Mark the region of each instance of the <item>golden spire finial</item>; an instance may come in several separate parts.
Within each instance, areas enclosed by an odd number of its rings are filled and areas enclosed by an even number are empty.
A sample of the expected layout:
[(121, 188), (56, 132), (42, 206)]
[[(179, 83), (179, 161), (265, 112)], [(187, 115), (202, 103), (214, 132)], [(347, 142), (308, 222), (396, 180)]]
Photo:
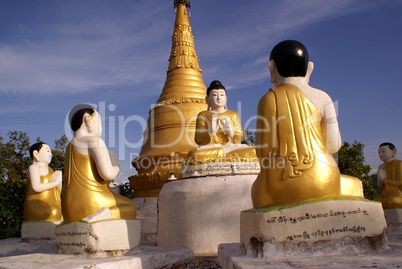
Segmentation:
[[(191, 0), (174, 0), (174, 2), (175, 14), (177, 11), (177, 7), (181, 4), (185, 5), (187, 9), (188, 7), (189, 9), (191, 8), (190, 1)], [(189, 16), (191, 19), (191, 14), (189, 11)]]

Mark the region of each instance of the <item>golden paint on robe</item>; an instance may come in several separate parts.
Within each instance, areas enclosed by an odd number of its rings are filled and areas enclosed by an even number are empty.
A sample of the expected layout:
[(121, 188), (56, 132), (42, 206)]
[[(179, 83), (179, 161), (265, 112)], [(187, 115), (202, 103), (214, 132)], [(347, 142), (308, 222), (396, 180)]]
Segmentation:
[[(26, 197), (24, 205), (24, 221), (57, 221), (62, 220), (61, 206), (60, 195), (60, 190), (56, 187), (42, 192), (38, 192), (34, 191), (31, 184), (30, 179), (28, 179), (28, 185)], [(49, 166), (49, 171), (47, 175), (40, 176), (40, 183), (50, 183), (54, 172)]]
[(377, 198), (373, 199), (382, 203), (384, 209), (397, 208), (402, 208), (402, 160), (392, 160), (385, 164), (384, 169), (386, 173), (386, 177), (383, 183), (382, 192)]
[[(325, 142), (326, 136), (322, 129), (321, 122), (322, 115), (300, 90), (295, 86), (288, 84), (283, 84), (271, 90), (259, 101), (257, 113), (256, 151), (261, 164), (261, 171), (252, 188), (252, 198), (254, 207), (264, 207), (290, 204), (320, 198), (341, 196), (362, 198), (363, 196), (359, 179), (346, 176), (342, 178), (336, 163), (332, 156), (326, 152)], [(341, 180), (347, 186), (342, 189)]]
[(105, 207), (110, 208), (113, 219), (135, 219), (136, 215), (136, 208), (134, 202), (127, 198), (115, 193), (110, 189), (109, 182), (102, 179), (98, 172), (95, 161), (91, 156), (83, 155), (77, 152), (71, 142), (67, 148), (65, 162), (65, 171), (66, 177), (63, 183), (62, 206), (62, 210), (65, 224), (78, 221), (96, 212)]

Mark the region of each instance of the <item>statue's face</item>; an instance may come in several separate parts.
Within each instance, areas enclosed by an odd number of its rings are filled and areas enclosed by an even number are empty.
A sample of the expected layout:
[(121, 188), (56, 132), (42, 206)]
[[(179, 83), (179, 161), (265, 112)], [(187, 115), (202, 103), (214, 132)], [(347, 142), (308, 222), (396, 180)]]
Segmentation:
[(49, 146), (47, 144), (43, 144), (41, 149), (40, 149), (38, 153), (35, 157), (37, 157), (38, 162), (45, 163), (49, 164), (51, 162), (52, 156), (51, 150)]
[(395, 157), (394, 151), (392, 150), (387, 146), (381, 146), (378, 151), (380, 160), (384, 162), (388, 162), (390, 160), (394, 157)]
[(211, 90), (207, 98), (209, 106), (213, 109), (221, 108), (225, 107), (227, 99), (227, 98), (225, 90), (221, 89), (213, 89), (215, 90)]

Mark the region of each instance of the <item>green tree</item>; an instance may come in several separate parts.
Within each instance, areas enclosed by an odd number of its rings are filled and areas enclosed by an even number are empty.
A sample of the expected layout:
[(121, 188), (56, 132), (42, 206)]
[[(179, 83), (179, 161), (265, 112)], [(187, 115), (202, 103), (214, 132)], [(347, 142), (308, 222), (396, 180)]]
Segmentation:
[(136, 198), (135, 197), (135, 193), (133, 189), (131, 189), (130, 182), (124, 182), (120, 184), (114, 184), (114, 186), (119, 188), (120, 195), (124, 196), (130, 199)]
[(250, 146), (254, 146), (255, 144), (255, 132), (251, 131), (250, 129), (246, 128), (244, 131), (245, 136), (242, 142), (240, 143), (245, 144), (246, 144)]
[(4, 138), (0, 137), (0, 220), (0, 239), (15, 237), (20, 237), (20, 231), (23, 218), (23, 209), (27, 186), (27, 171), (31, 161), (29, 155), (29, 139), (25, 133), (14, 131), (7, 134), (9, 138), (7, 142), (4, 142)]
[(344, 142), (342, 146), (338, 152), (338, 165), (341, 173), (344, 174), (359, 178), (362, 182), (364, 194), (365, 198), (371, 200), (375, 198), (378, 194), (378, 193), (374, 185), (374, 180), (368, 175), (371, 169), (370, 165), (364, 165), (364, 154), (363, 150), (365, 144), (355, 141), (351, 144)]
[(60, 139), (56, 140), (55, 141), (55, 149), (52, 150), (52, 156), (53, 154), (52, 160), (49, 166), (54, 170), (61, 170), (63, 175), (64, 175), (64, 171), (65, 155), (68, 139), (64, 134)]

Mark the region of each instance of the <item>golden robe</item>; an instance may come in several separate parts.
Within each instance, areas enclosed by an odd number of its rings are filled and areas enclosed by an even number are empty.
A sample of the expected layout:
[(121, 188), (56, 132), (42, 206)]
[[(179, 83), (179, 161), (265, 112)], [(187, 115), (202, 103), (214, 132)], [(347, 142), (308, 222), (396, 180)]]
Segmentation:
[(402, 160), (392, 160), (385, 164), (384, 169), (386, 173), (386, 177), (383, 183), (382, 193), (376, 198), (374, 200), (381, 202), (384, 209), (397, 208), (402, 208)]
[[(60, 190), (56, 187), (42, 192), (38, 192), (34, 191), (31, 184), (30, 179), (28, 179), (28, 186), (24, 206), (24, 210), (23, 214), (24, 218), (24, 221), (59, 221), (63, 219), (61, 209)], [(50, 183), (54, 172), (49, 166), (49, 171), (47, 175), (40, 176), (41, 183)]]
[[(202, 162), (210, 160), (226, 158), (231, 159), (240, 159), (247, 160), (252, 159), (257, 160), (254, 148), (250, 147), (236, 147), (235, 145), (229, 146), (224, 150), (222, 146), (233, 144), (240, 144), (244, 137), (244, 136), (239, 117), (236, 111), (227, 110), (224, 112), (219, 113), (208, 111), (203, 111), (198, 114), (196, 124), (195, 141), (201, 148), (193, 150), (188, 153), (189, 160), (197, 162)], [(219, 126), (218, 131), (213, 135), (210, 133), (212, 117), (215, 113), (218, 118), (226, 118), (230, 120), (234, 133), (233, 139)]]
[[(254, 208), (290, 204), (319, 198), (343, 196), (362, 198), (362, 193), (360, 180), (347, 176), (341, 177), (338, 166), (332, 156), (327, 153), (325, 144), (326, 136), (321, 125), (322, 115), (300, 90), (295, 86), (288, 84), (283, 84), (271, 90), (259, 101), (257, 113), (256, 151), (260, 162), (261, 170), (259, 175), (252, 187), (252, 199)], [(341, 185), (341, 181), (345, 183), (343, 188)]]
[(113, 219), (136, 219), (136, 207), (133, 201), (115, 193), (110, 189), (109, 182), (102, 179), (98, 172), (94, 159), (90, 156), (81, 154), (76, 151), (71, 141), (67, 148), (65, 159), (65, 171), (66, 177), (63, 182), (62, 205), (62, 211), (65, 223), (69, 223), (78, 221), (96, 212), (105, 207), (110, 208)]

